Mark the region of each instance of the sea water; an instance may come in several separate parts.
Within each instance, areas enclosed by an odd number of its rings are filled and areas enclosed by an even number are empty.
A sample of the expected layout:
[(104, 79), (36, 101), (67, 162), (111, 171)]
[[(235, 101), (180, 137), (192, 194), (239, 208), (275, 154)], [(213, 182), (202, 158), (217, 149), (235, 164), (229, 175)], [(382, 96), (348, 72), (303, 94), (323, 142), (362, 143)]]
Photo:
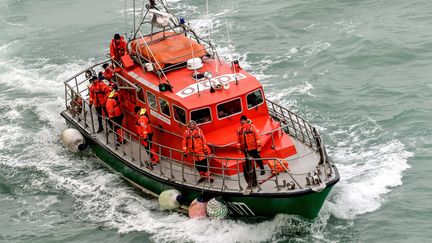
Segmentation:
[(305, 117), (319, 128), (331, 156), (340, 171), (341, 179), (324, 205), (317, 219), (312, 221), (282, 214), (270, 219), (213, 221), (189, 219), (184, 215), (159, 211), (157, 200), (141, 194), (118, 176), (98, 163), (89, 153), (73, 155), (61, 145), (59, 135), (66, 126), (59, 114), (64, 108), (64, 90), (62, 81), (95, 62), (104, 60), (112, 34), (130, 32), (132, 24), (132, 4), (121, 0), (67, 1), (39, 0), (0, 0), (0, 242), (283, 242), (339, 242), (428, 242), (432, 236), (432, 199), (430, 178), (432, 158), (432, 40), (432, 1), (424, 0), (402, 1), (374, 1), (298, 0), (288, 1), (210, 0), (208, 14), (205, 1), (191, 0), (167, 1), (176, 13), (190, 21), (198, 32), (213, 40), (220, 54), (226, 59), (239, 59), (241, 66), (259, 78), (268, 97)]

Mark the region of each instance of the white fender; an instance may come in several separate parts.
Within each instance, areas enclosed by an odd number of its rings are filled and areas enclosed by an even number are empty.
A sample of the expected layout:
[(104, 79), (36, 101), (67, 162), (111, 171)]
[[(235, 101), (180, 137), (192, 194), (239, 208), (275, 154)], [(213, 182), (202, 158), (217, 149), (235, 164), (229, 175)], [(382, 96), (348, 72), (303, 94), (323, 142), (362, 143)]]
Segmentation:
[(170, 189), (162, 192), (159, 196), (159, 204), (162, 209), (168, 210), (172, 210), (180, 207), (179, 198), (181, 195), (179, 191), (175, 189)]
[(67, 147), (71, 152), (76, 152), (84, 150), (86, 145), (85, 144), (85, 140), (81, 133), (78, 130), (70, 128), (63, 131), (61, 137), (62, 142), (66, 148)]

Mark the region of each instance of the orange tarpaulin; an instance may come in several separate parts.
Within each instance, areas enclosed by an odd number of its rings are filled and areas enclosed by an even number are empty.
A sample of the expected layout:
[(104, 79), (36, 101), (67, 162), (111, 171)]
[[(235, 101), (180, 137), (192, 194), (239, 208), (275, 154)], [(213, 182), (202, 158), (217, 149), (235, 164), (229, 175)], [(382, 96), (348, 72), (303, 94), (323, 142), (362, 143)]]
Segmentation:
[[(165, 32), (165, 40), (161, 31), (160, 33), (154, 34), (152, 38), (148, 37), (144, 37), (145, 41), (149, 45), (147, 46), (142, 39), (135, 40), (131, 42), (131, 49), (132, 53), (135, 53), (137, 49), (137, 41), (139, 44), (139, 48), (143, 56), (149, 60), (153, 62), (159, 62), (160, 68), (156, 63), (155, 68), (158, 69), (164, 68), (167, 65), (175, 64), (185, 62), (189, 59), (196, 57), (203, 57), (206, 53), (205, 47), (195, 41), (188, 38), (183, 34), (176, 35), (174, 32)], [(151, 53), (149, 51), (150, 47)]]

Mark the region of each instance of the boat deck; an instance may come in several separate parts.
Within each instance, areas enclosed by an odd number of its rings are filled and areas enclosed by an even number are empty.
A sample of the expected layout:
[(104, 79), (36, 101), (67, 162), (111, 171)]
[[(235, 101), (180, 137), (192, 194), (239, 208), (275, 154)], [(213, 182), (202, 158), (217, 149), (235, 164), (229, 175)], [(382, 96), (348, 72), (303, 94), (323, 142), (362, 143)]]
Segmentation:
[[(295, 191), (304, 189), (310, 187), (306, 185), (306, 175), (311, 171), (316, 171), (318, 166), (319, 170), (325, 173), (326, 165), (319, 165), (320, 155), (310, 147), (293, 137), (292, 139), (297, 150), (297, 154), (286, 159), (289, 164), (289, 169), (290, 173), (282, 172), (276, 175), (272, 173), (268, 165), (265, 165), (265, 174), (261, 176), (257, 167), (257, 178), (260, 185), (252, 190), (247, 190), (247, 183), (242, 172), (236, 174), (231, 176), (225, 175), (213, 175), (214, 180), (213, 184), (208, 181), (197, 183), (199, 175), (195, 168), (185, 162), (174, 159), (167, 156), (163, 156), (160, 152), (156, 151), (160, 159), (160, 163), (152, 165), (145, 149), (140, 143), (131, 136), (131, 132), (124, 130), (123, 133), (126, 144), (116, 144), (115, 133), (104, 123), (104, 131), (99, 133), (94, 133), (94, 128), (97, 128), (97, 121), (96, 117), (91, 118), (88, 114), (92, 113), (87, 108), (87, 112), (82, 112), (79, 116), (75, 116), (70, 110), (63, 113), (66, 116), (88, 134), (85, 134), (107, 148), (113, 153), (120, 157), (131, 166), (152, 175), (162, 179), (186, 186), (198, 188), (206, 190), (221, 192), (243, 192), (244, 194), (255, 193), (287, 193), (287, 191)], [(291, 190), (285, 185), (292, 181), (296, 184), (295, 189)], [(321, 175), (322, 181), (326, 181), (324, 175)], [(170, 149), (169, 154), (177, 151)], [(334, 173), (329, 179), (334, 177)]]

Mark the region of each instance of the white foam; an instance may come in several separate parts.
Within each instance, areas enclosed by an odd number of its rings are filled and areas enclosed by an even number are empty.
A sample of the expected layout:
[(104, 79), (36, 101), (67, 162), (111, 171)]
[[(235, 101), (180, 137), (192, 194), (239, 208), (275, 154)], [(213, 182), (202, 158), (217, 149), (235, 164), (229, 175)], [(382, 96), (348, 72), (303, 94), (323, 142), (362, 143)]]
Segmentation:
[[(144, 198), (116, 175), (96, 165), (94, 160), (89, 157), (77, 157), (68, 153), (58, 141), (58, 136), (65, 126), (64, 121), (58, 114), (63, 108), (63, 85), (61, 81), (84, 68), (89, 62), (80, 61), (76, 64), (68, 64), (60, 65), (48, 64), (49, 60), (39, 59), (35, 68), (17, 59), (5, 61), (0, 60), (0, 66), (4, 80), (0, 80), (0, 85), (27, 92), (30, 96), (36, 92), (49, 94), (45, 97), (19, 98), (9, 102), (1, 97), (1, 102), (5, 103), (9, 110), (5, 115), (16, 124), (0, 124), (0, 133), (5, 134), (0, 139), (0, 149), (22, 145), (26, 145), (25, 151), (15, 157), (1, 155), (1, 163), (14, 167), (34, 168), (46, 174), (50, 182), (56, 185), (58, 189), (66, 191), (75, 198), (76, 213), (85, 220), (90, 220), (106, 227), (115, 229), (120, 233), (138, 232), (143, 231), (150, 233), (154, 241), (243, 242), (274, 241), (296, 226), (297, 222), (290, 216), (278, 215), (274, 219), (258, 223), (246, 223), (242, 221), (230, 220), (215, 221), (189, 219), (183, 215), (162, 212), (158, 209), (157, 201)], [(402, 172), (408, 168), (407, 159), (412, 155), (400, 141), (394, 140), (370, 146), (371, 142), (359, 133), (377, 137), (383, 132), (378, 126), (369, 126), (369, 122), (359, 123), (349, 126), (330, 135), (349, 134), (334, 148), (330, 148), (342, 176), (341, 182), (334, 188), (334, 195), (329, 202), (325, 204), (324, 211), (317, 222), (312, 225), (313, 237), (318, 240), (324, 240), (323, 230), (331, 214), (340, 218), (353, 218), (357, 215), (373, 211), (379, 208), (385, 200), (385, 195), (394, 187), (402, 184)], [(277, 58), (268, 57), (255, 63), (248, 63), (246, 53), (240, 54), (229, 48), (220, 48), (221, 53), (230, 56), (232, 52), (235, 59), (240, 59), (242, 67), (253, 69), (253, 73), (264, 80), (273, 76), (266, 76), (266, 70), (273, 64), (286, 60), (285, 55)], [(273, 94), (274, 98), (295, 109), (298, 105), (296, 97), (303, 95), (312, 96), (313, 85), (306, 81), (298, 85)], [(32, 133), (19, 126), (17, 122), (22, 121), (21, 110), (33, 108), (38, 119), (46, 124)], [(318, 42), (299, 48), (290, 48), (289, 53), (293, 54), (304, 53), (314, 55), (331, 46), (327, 43)], [(50, 198), (38, 202), (42, 207), (47, 207), (58, 202), (56, 198)], [(6, 50), (10, 46), (1, 45), (0, 51)]]
[(300, 48), (300, 51), (304, 53), (306, 57), (313, 56), (314, 56), (323, 51), (331, 47), (331, 44), (327, 42), (317, 41), (314, 42), (306, 45)]
[(389, 136), (385, 132), (374, 120), (368, 117), (358, 118), (348, 118), (352, 125), (345, 127), (341, 124), (339, 129), (326, 129), (331, 132), (328, 135), (337, 142), (336, 146), (329, 149), (330, 154), (336, 162), (338, 168), (341, 176), (341, 181), (333, 188), (334, 194), (329, 202), (327, 202), (326, 208), (335, 216), (339, 218), (351, 219), (358, 215), (377, 210), (385, 203), (385, 195), (390, 192), (392, 188), (402, 185), (402, 180), (403, 172), (410, 167), (407, 161), (414, 154), (406, 150), (405, 145), (396, 139), (388, 140), (383, 140), (383, 137)]

